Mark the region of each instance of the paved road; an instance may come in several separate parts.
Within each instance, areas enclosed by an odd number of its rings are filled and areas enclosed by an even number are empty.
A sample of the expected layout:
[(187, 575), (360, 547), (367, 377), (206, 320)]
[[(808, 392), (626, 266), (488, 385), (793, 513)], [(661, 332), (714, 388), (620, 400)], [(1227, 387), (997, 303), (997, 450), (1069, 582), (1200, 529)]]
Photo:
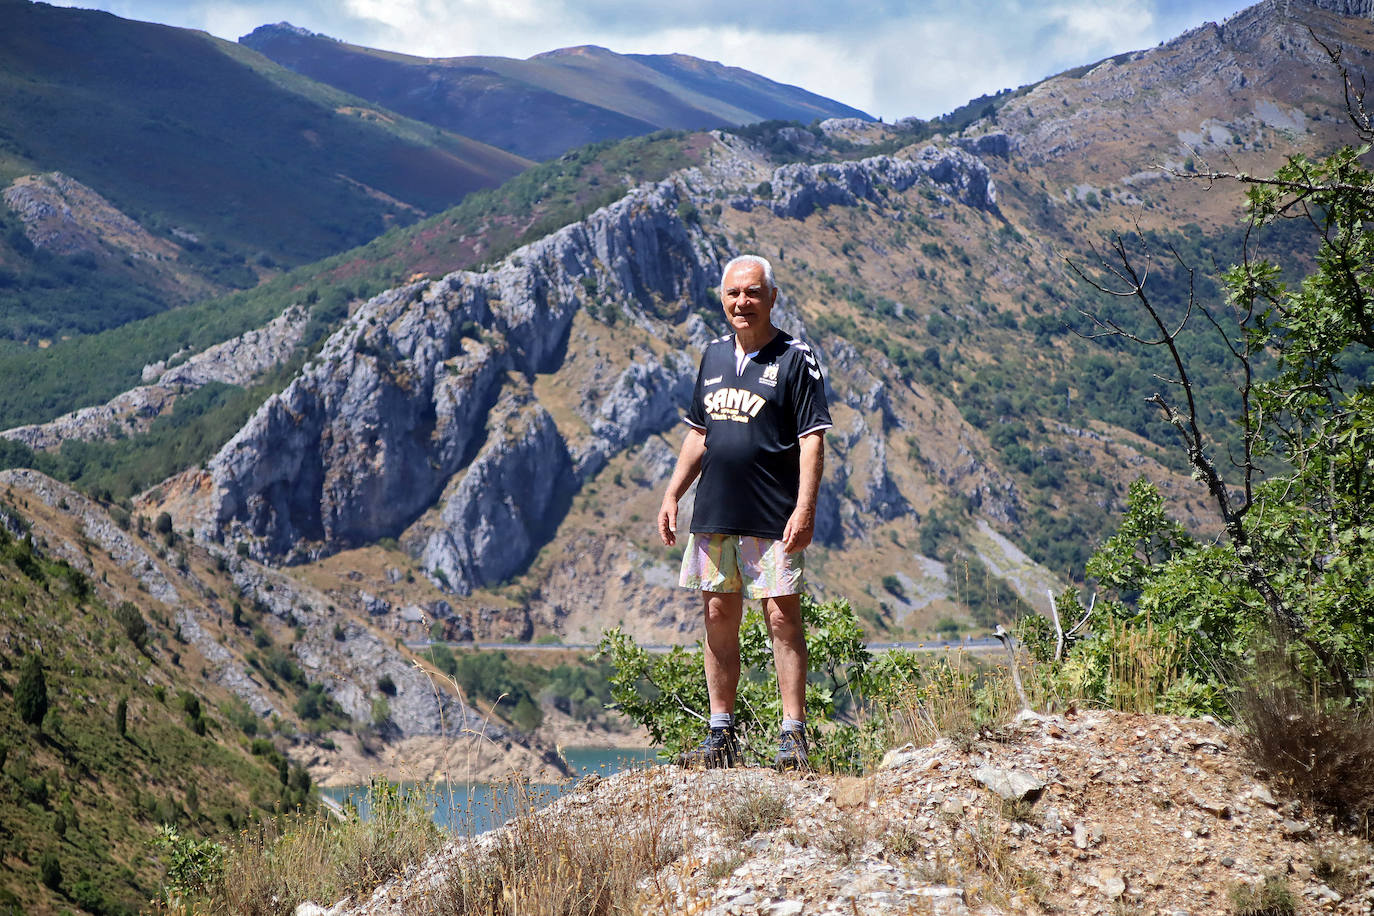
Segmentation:
[[(578, 643), (504, 643), (437, 642), (429, 640), (405, 641), (406, 647), (416, 651), (423, 651), (433, 645), (439, 644), (459, 649), (499, 650), (523, 652), (558, 651), (594, 651), (598, 644)], [(883, 652), (896, 649), (932, 651), (941, 650), (962, 650), (974, 652), (984, 652), (998, 647), (1000, 643), (993, 637), (982, 637), (953, 641), (946, 640), (868, 643), (868, 649), (872, 652)], [(650, 652), (665, 653), (676, 647), (668, 644), (650, 644), (640, 646)], [(683, 648), (692, 648), (696, 643), (684, 644)]]

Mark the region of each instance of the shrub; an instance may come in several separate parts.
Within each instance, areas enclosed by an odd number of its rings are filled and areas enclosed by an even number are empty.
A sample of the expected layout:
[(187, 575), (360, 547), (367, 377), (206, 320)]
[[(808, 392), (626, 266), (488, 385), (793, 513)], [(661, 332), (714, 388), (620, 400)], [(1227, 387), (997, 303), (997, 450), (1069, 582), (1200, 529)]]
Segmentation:
[(60, 862), (55, 852), (47, 851), (41, 857), (39, 863), (40, 876), (43, 884), (55, 891), (61, 888), (63, 875)]
[[(616, 627), (604, 634), (597, 653), (612, 664), (610, 683), (614, 709), (648, 729), (655, 743), (672, 756), (695, 744), (703, 734), (708, 703), (701, 643), (692, 651), (679, 646), (666, 653), (654, 654), (642, 648)], [(805, 690), (808, 719), (815, 727), (833, 721), (837, 702), (851, 702), (850, 685), (860, 681), (870, 660), (856, 616), (845, 599), (821, 604), (803, 595), (802, 608), (811, 677)], [(771, 647), (762, 613), (756, 606), (745, 613), (740, 636), (742, 668), (752, 674), (741, 677), (736, 707), (736, 731), (741, 737), (746, 755), (758, 760), (771, 760), (782, 718), (781, 701), (773, 676)]]
[(151, 842), (154, 848), (164, 852), (166, 875), (163, 889), (171, 901), (203, 896), (219, 885), (224, 872), (225, 848), (216, 842), (182, 836), (174, 826), (164, 824)]
[(122, 627), (126, 636), (140, 651), (145, 648), (148, 640), (148, 629), (147, 624), (137, 607), (131, 602), (125, 601), (116, 606), (114, 614), (116, 620)]
[(1240, 699), (1238, 715), (1246, 731), (1245, 749), (1258, 765), (1276, 774), (1296, 796), (1367, 830), (1374, 821), (1374, 715), (1367, 709), (1353, 709), (1285, 685), (1275, 677), (1259, 677), (1246, 689)]
[(45, 676), (38, 655), (31, 655), (25, 662), (14, 690), (14, 699), (16, 710), (24, 723), (35, 726), (40, 726), (49, 708), (49, 701)]

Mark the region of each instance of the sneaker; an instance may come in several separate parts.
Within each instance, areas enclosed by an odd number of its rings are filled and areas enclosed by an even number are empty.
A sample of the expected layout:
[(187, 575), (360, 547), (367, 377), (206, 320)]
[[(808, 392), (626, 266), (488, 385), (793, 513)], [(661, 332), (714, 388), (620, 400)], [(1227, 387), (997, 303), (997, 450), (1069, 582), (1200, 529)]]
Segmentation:
[(683, 767), (708, 769), (717, 768), (731, 768), (735, 766), (740, 756), (740, 749), (733, 728), (711, 728), (708, 736), (695, 748), (679, 755), (678, 764)]
[(790, 770), (809, 770), (808, 749), (804, 730), (788, 730), (781, 733), (778, 752), (775, 762), (775, 766), (779, 771)]

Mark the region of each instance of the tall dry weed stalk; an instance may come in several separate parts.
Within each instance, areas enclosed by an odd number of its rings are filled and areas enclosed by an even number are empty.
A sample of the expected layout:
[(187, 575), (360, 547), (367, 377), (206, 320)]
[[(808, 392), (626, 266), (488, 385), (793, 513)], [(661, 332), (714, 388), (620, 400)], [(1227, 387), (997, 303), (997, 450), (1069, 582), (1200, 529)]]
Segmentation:
[(1238, 706), (1238, 717), (1244, 727), (1246, 752), (1261, 766), (1277, 775), (1292, 794), (1332, 814), (1369, 837), (1374, 833), (1374, 711), (1352, 708), (1323, 696), (1318, 688), (1303, 692), (1278, 680), (1260, 676), (1243, 691)]
[(894, 711), (897, 741), (909, 740), (923, 746), (947, 737), (958, 743), (971, 743), (984, 726), (1004, 722), (1019, 707), (1007, 668), (1003, 666), (982, 670), (960, 651), (927, 668), (922, 668), (918, 682), (899, 695)]
[(593, 816), (570, 806), (554, 812), (532, 810), (534, 799), (522, 799), (528, 812), (509, 821), (505, 830), (491, 838), (471, 841), (446, 879), (435, 891), (428, 912), (436, 916), (599, 916), (653, 909), (649, 901), (668, 898), (660, 889), (641, 890), (640, 882), (680, 857), (682, 838), (668, 822), (670, 807), (647, 780), (629, 787), (624, 803), (609, 812), (599, 808)]
[(994, 818), (977, 818), (956, 827), (952, 841), (954, 859), (959, 871), (958, 880), (965, 884), (972, 898), (977, 901), (985, 901), (1019, 912), (1034, 910), (1039, 911), (1044, 902), (1045, 887), (1038, 873), (1017, 863), (1009, 841)]
[(1159, 702), (1170, 686), (1179, 680), (1183, 671), (1182, 660), (1187, 647), (1175, 629), (1157, 631), (1152, 620), (1147, 619), (1143, 628), (1109, 618), (1104, 636), (1112, 649), (1108, 654), (1111, 706), (1118, 711), (1137, 713), (1154, 713), (1159, 707)]
[(370, 791), (371, 815), (366, 821), (355, 814), (340, 822), (321, 812), (292, 814), (260, 822), (227, 844), (223, 882), (206, 905), (191, 912), (240, 916), (269, 916), (292, 912), (301, 901), (329, 902), (366, 893), (436, 850), (442, 837), (432, 818), (432, 796), (420, 790), (405, 790), (383, 783), (374, 783)]

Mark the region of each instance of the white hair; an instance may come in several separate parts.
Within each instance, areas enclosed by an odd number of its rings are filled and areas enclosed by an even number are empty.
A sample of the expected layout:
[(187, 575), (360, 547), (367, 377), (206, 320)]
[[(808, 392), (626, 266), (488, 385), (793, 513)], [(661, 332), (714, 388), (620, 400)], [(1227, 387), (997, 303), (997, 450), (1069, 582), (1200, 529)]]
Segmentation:
[(723, 294), (725, 287), (725, 277), (736, 265), (748, 264), (759, 266), (763, 271), (765, 283), (770, 290), (777, 290), (771, 263), (765, 258), (757, 255), (745, 254), (733, 258), (724, 265), (721, 276), (720, 290)]

